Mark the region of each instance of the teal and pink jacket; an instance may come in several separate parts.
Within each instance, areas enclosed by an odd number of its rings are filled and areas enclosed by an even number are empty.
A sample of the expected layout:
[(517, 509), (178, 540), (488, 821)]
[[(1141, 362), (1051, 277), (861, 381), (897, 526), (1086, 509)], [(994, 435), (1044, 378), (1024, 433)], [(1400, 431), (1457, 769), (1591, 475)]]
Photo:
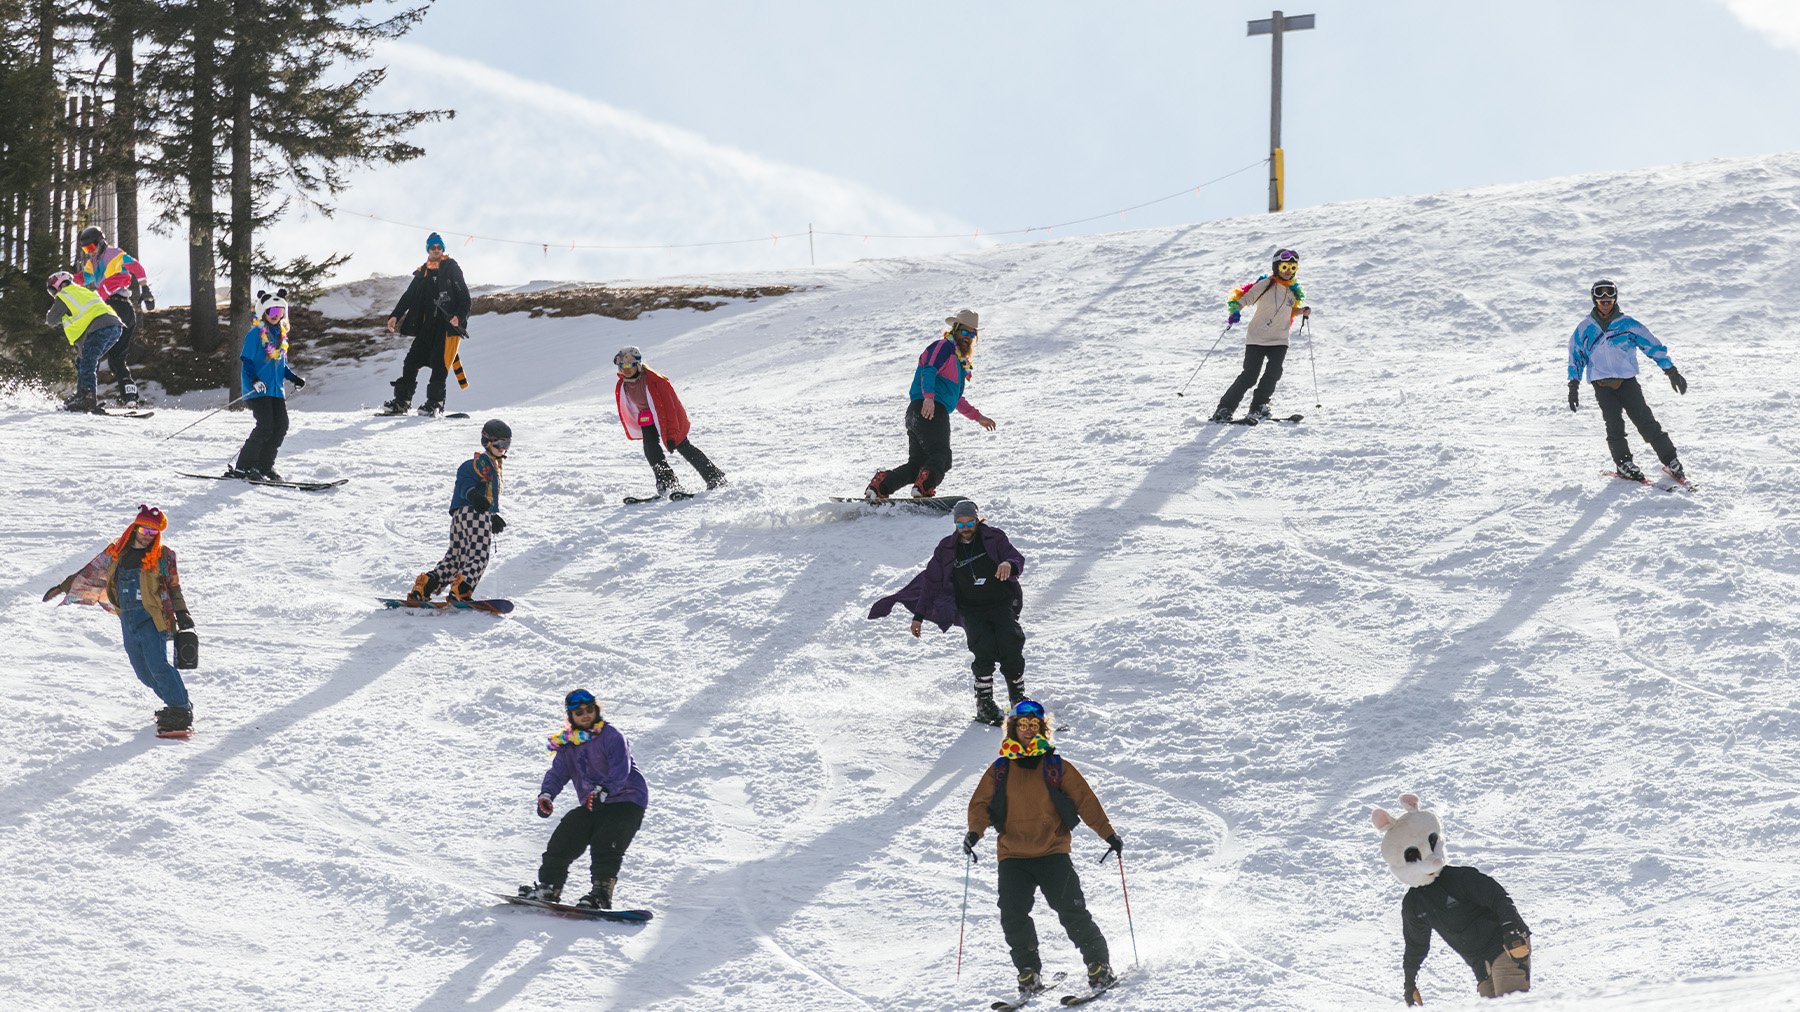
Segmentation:
[(105, 300), (130, 286), (134, 280), (141, 283), (147, 282), (147, 275), (143, 266), (119, 247), (109, 247), (82, 261), (81, 267), (84, 286), (92, 289)]
[(957, 354), (955, 342), (947, 337), (935, 341), (924, 350), (919, 359), (909, 392), (909, 400), (933, 400), (941, 404), (953, 406), (958, 412), (973, 420), (979, 420), (982, 413), (962, 397), (962, 392), (972, 370)]

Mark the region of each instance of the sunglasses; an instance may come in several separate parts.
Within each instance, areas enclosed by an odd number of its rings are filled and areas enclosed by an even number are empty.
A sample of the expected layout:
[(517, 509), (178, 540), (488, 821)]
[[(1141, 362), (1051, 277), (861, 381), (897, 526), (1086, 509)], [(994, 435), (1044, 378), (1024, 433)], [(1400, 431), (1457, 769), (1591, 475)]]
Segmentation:
[(957, 337), (966, 337), (973, 338), (977, 336), (977, 331), (969, 328), (958, 325), (953, 328), (953, 335)]
[(955, 528), (960, 530), (973, 528), (977, 526), (979, 520), (972, 519), (968, 520), (953, 520)]
[(571, 708), (568, 712), (575, 714), (579, 714), (591, 712), (598, 713), (598, 706), (592, 702), (582, 702)]
[(445, 252), (445, 247), (440, 245), (436, 245), (432, 246), (427, 246), (427, 253), (441, 253)]

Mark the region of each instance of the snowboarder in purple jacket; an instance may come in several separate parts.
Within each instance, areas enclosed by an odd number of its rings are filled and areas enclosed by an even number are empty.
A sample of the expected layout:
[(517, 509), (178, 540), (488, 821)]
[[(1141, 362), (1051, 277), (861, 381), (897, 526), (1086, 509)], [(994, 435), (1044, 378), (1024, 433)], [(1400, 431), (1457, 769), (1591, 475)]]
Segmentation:
[(568, 725), (550, 738), (547, 748), (556, 756), (543, 778), (537, 802), (538, 816), (546, 819), (554, 812), (554, 799), (572, 779), (578, 804), (557, 825), (544, 852), (535, 886), (521, 887), (521, 897), (559, 903), (570, 865), (585, 850), (591, 850), (591, 890), (575, 904), (589, 909), (612, 909), (612, 898), (623, 856), (643, 821), (648, 798), (647, 783), (634, 762), (625, 735), (602, 718), (597, 699), (585, 689), (575, 689), (564, 698)]
[(962, 500), (953, 509), (954, 532), (940, 542), (926, 568), (897, 593), (881, 598), (870, 608), (869, 619), (885, 618), (898, 603), (912, 614), (911, 634), (919, 638), (924, 624), (928, 620), (947, 632), (951, 625), (963, 626), (971, 653), (977, 720), (999, 727), (1003, 720), (993, 696), (993, 674), (997, 664), (1006, 681), (1011, 703), (1025, 697), (1023, 648), (1025, 636), (1017, 619), (1023, 607), (1019, 578), (1025, 562), (1001, 529), (985, 524), (974, 501)]

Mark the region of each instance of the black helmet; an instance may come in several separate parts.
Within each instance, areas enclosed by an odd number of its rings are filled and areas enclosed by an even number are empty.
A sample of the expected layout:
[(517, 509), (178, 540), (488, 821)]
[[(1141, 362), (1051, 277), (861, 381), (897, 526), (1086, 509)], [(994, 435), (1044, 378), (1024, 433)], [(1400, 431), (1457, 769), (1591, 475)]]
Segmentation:
[(502, 439), (510, 440), (512, 436), (512, 430), (506, 423), (498, 419), (491, 419), (484, 424), (482, 431), (482, 441), (485, 445), (489, 441)]
[(78, 240), (78, 248), (84, 248), (91, 243), (103, 249), (108, 244), (103, 231), (98, 226), (89, 226), (80, 233)]
[(1616, 284), (1611, 280), (1603, 278), (1593, 283), (1590, 289), (1590, 296), (1596, 301), (1601, 298), (1610, 298), (1616, 301), (1618, 293)]

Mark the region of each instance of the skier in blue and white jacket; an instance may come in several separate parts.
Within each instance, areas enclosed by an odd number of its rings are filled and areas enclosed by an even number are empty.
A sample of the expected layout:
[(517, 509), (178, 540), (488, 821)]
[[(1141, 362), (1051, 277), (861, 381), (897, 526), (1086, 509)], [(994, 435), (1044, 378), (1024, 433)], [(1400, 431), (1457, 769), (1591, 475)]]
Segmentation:
[(1642, 323), (1618, 311), (1616, 284), (1603, 278), (1591, 286), (1592, 310), (1576, 327), (1570, 339), (1568, 357), (1568, 402), (1571, 412), (1579, 409), (1579, 383), (1585, 372), (1605, 421), (1606, 439), (1620, 477), (1638, 481), (1647, 480), (1634, 461), (1624, 430), (1624, 415), (1628, 415), (1641, 436), (1654, 448), (1667, 474), (1681, 482), (1687, 479), (1672, 440), (1659, 424), (1645, 400), (1637, 380), (1639, 351), (1662, 368), (1676, 393), (1685, 395), (1688, 384), (1671, 360), (1667, 350)]
[(284, 288), (272, 294), (262, 290), (257, 293), (257, 322), (245, 335), (240, 355), (242, 398), (253, 414), (256, 424), (240, 450), (234, 466), (227, 469), (226, 476), (262, 480), (281, 481), (281, 476), (274, 469), (275, 460), (289, 427), (289, 419), (285, 401), (284, 382), (292, 382), (296, 388), (304, 388), (305, 380), (290, 369), (288, 363), (289, 308)]

